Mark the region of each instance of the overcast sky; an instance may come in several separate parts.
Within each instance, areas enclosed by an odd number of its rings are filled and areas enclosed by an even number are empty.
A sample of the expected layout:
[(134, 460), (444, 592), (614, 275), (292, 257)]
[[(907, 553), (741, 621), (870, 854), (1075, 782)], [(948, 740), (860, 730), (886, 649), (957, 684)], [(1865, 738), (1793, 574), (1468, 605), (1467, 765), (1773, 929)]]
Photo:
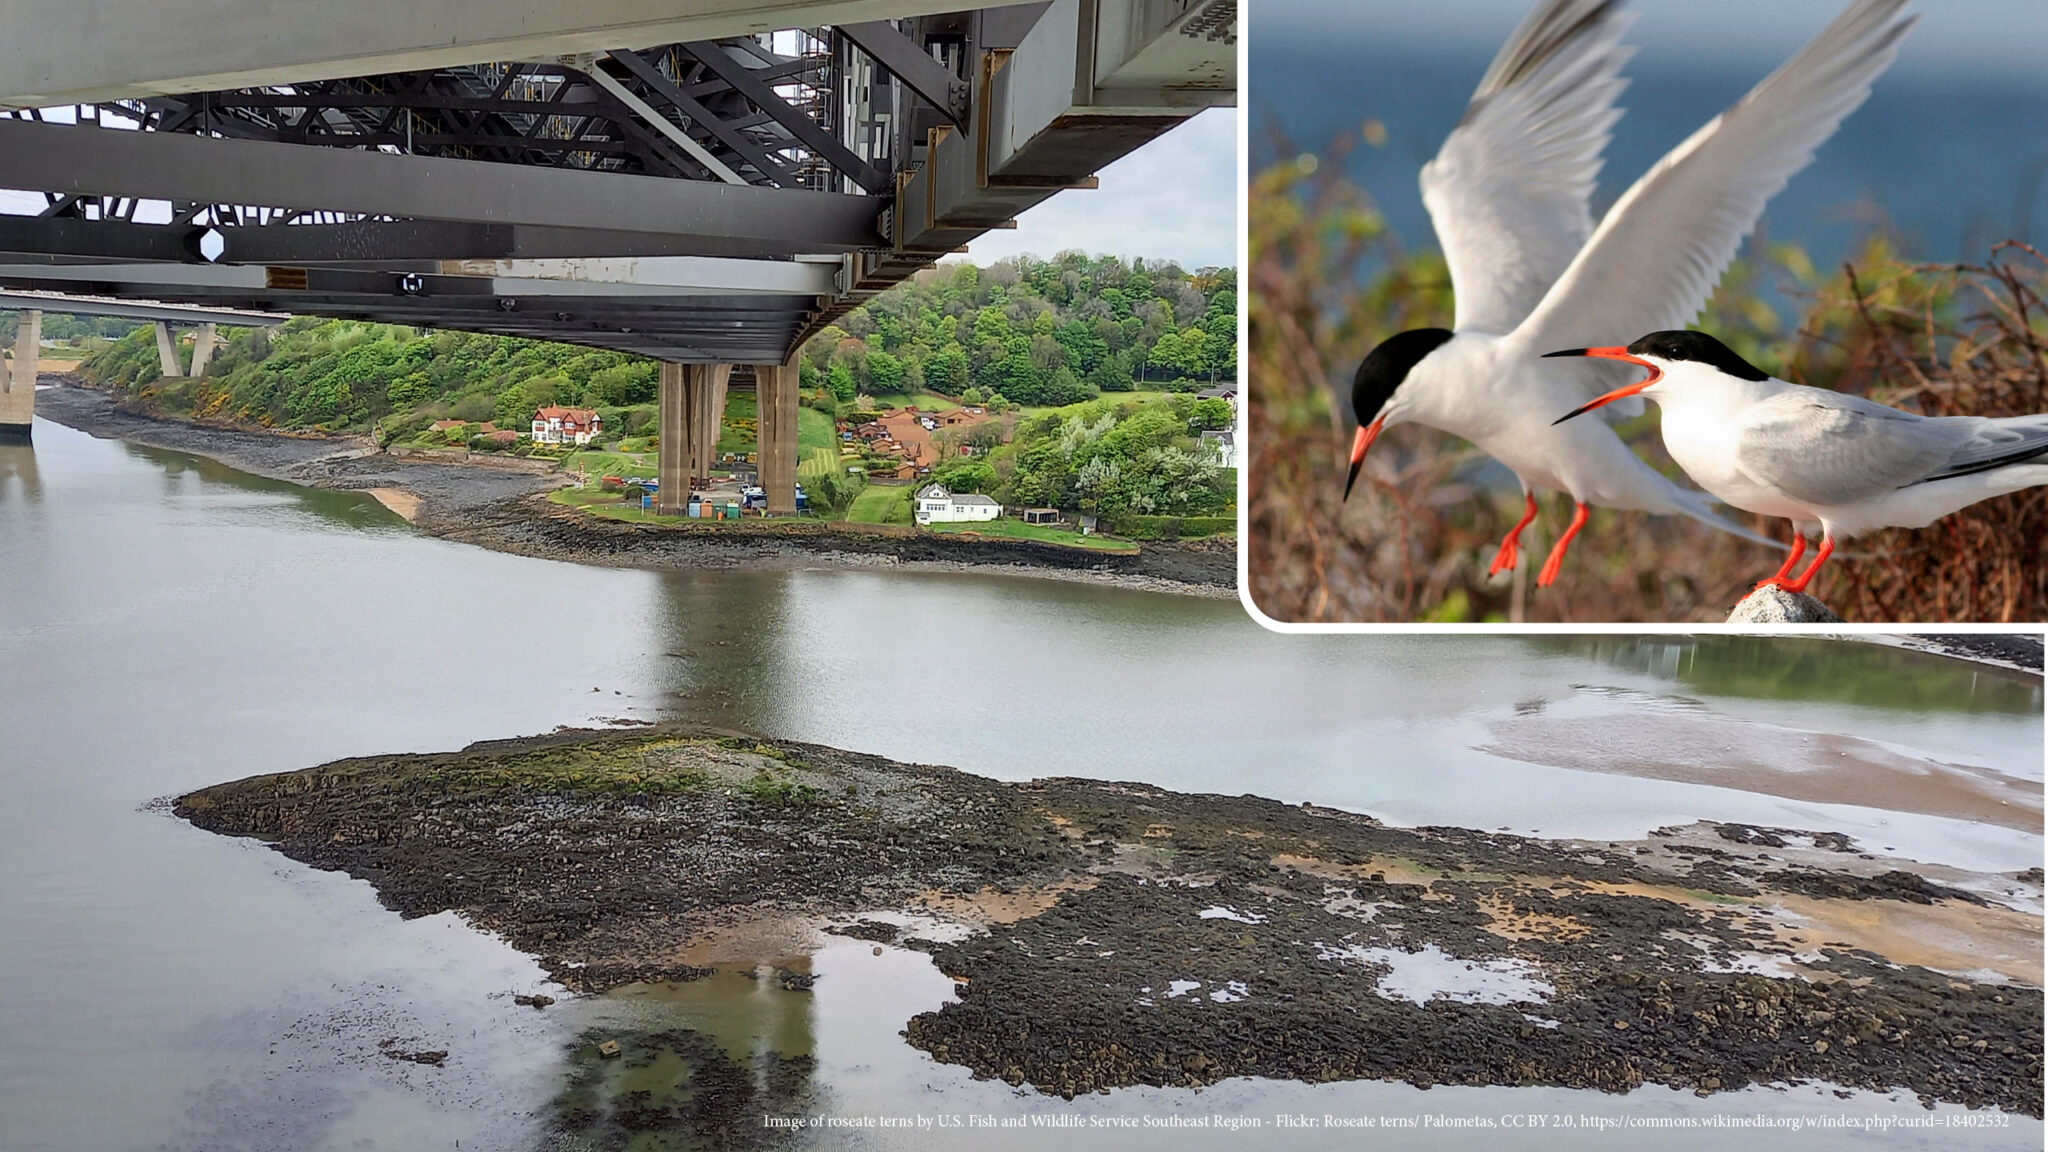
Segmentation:
[(1062, 191), (1019, 217), (1016, 231), (993, 231), (971, 244), (968, 259), (980, 265), (1024, 252), (1048, 258), (1063, 250), (1177, 261), (1187, 269), (1236, 263), (1236, 162), (1238, 109), (1207, 110), (1103, 170), (1099, 189)]
[[(1496, 48), (1519, 19), (1534, 7), (1534, 0), (1344, 0), (1260, 0), (1248, 5), (1248, 36), (1296, 38), (1309, 35), (1368, 35), (1387, 40), (1483, 41)], [(1637, 45), (1712, 54), (1784, 56), (1848, 7), (1849, 0), (1632, 0), (1627, 6), (1640, 15), (1628, 38)], [(2048, 0), (1919, 0), (1908, 7), (1922, 15), (1900, 69), (1992, 69), (2040, 75), (2048, 52)]]

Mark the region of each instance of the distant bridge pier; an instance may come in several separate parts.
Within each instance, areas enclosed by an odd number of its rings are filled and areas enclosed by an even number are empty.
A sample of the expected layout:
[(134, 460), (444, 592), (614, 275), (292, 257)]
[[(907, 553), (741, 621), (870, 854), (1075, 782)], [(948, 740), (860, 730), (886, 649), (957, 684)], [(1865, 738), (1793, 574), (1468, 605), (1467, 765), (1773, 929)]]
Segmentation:
[(155, 337), (160, 359), (160, 375), (167, 378), (179, 377), (185, 375), (180, 364), (174, 337), (168, 324), (163, 321), (155, 321), (154, 326)]
[(191, 354), (191, 365), (189, 375), (195, 377), (201, 376), (218, 346), (216, 325), (212, 321), (199, 324), (194, 331), (193, 346)]
[(218, 345), (216, 323), (204, 321), (195, 327), (189, 372), (181, 363), (176, 340), (168, 321), (158, 320), (154, 323), (156, 341), (160, 359), (160, 375), (166, 378), (200, 377)]
[(684, 513), (692, 488), (708, 482), (719, 436), (731, 365), (663, 362), (660, 366), (657, 429), (659, 440), (657, 509), (666, 514)]
[(691, 401), (694, 406), (690, 429), (690, 465), (693, 481), (708, 485), (721, 431), (731, 367), (727, 364), (695, 364), (688, 367), (686, 378), (692, 380)]
[(759, 482), (765, 490), (768, 515), (794, 515), (796, 511), (795, 495), (798, 447), (798, 366), (793, 363), (780, 365), (761, 365), (756, 368), (758, 463)]
[[(733, 364), (665, 363), (660, 364), (657, 427), (659, 437), (657, 510), (665, 514), (685, 513), (691, 491), (708, 483), (716, 458)], [(794, 515), (796, 508), (798, 369), (793, 365), (754, 365), (757, 403), (757, 477), (766, 494), (766, 511), (771, 515)]]
[(34, 409), (34, 394), (39, 362), (41, 310), (20, 311), (12, 364), (0, 376), (0, 441), (22, 442), (30, 439)]

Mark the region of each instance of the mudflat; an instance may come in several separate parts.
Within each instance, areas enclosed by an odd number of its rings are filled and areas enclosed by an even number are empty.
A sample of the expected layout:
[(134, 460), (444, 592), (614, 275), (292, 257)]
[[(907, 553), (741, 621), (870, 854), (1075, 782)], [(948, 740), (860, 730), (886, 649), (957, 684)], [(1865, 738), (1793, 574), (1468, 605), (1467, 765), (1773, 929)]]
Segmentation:
[(905, 1020), (909, 1043), (977, 1074), (1065, 1096), (1131, 1084), (1198, 1086), (1230, 1077), (1405, 1080), (1418, 1085), (1552, 1085), (1622, 1092), (1652, 1082), (1710, 1094), (1758, 1083), (1813, 1080), (2042, 1116), (2041, 872), (1980, 874), (1877, 857), (1844, 835), (1707, 823), (1663, 830), (1633, 843), (1548, 840), (1454, 828), (1393, 828), (1356, 814), (1247, 796), (1189, 795), (1145, 785), (1056, 778), (1016, 784), (813, 745), (682, 726), (618, 730), (570, 730), (439, 754), (368, 757), (214, 786), (178, 799), (175, 811), (204, 829), (263, 838), (294, 859), (372, 881), (386, 905), (409, 917), (453, 910), (538, 956), (556, 979), (578, 992), (703, 979), (724, 963), (788, 956), (824, 931), (920, 949), (959, 984), (957, 1000)]

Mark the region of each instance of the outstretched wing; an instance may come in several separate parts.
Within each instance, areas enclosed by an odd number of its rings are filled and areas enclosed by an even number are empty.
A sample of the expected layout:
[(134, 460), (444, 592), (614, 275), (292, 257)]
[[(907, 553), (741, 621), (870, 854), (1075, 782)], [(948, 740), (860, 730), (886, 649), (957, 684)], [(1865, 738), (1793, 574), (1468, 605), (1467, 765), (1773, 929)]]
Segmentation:
[(1684, 328), (1698, 315), (1765, 205), (1867, 97), (1871, 85), (1895, 57), (1897, 44), (1916, 17), (1899, 18), (1905, 0), (1857, 0), (1798, 55), (1656, 164), (1606, 214), (1592, 238), (1517, 331), (1534, 350), (1624, 344), (1651, 332)]
[(1613, 102), (1627, 84), (1617, 73), (1631, 52), (1618, 42), (1630, 18), (1619, 10), (1618, 0), (1544, 0), (1523, 22), (1485, 73), (1464, 115), (1435, 158), (1421, 169), (1421, 191), (1451, 271), (1456, 303), (1455, 329), (1506, 334), (1524, 319), (1593, 233), (1589, 202), (1613, 124), (1620, 114)]
[(1756, 404), (1745, 413), (1738, 428), (1736, 463), (1751, 477), (1802, 501), (1823, 506), (1842, 505), (1876, 497), (1942, 473), (1982, 435), (1988, 422), (1977, 418), (1926, 418), (1855, 397), (1819, 389), (1791, 388)]

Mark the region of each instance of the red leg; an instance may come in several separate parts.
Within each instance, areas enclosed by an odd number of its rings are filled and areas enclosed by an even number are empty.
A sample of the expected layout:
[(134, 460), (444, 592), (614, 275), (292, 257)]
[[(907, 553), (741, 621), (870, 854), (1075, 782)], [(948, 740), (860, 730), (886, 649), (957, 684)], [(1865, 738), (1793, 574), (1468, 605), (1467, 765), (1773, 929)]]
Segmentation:
[(1526, 511), (1523, 517), (1506, 535), (1489, 570), (1489, 577), (1504, 571), (1511, 571), (1519, 563), (1519, 535), (1536, 517), (1538, 509), (1533, 493), (1525, 492)]
[(1572, 521), (1555, 545), (1541, 570), (1537, 583), (1539, 587), (1547, 587), (1553, 584), (1559, 575), (1564, 557), (1573, 540), (1586, 524), (1589, 514), (1588, 506), (1583, 502), (1576, 502), (1575, 511)]
[(1757, 587), (1774, 586), (1795, 593), (1801, 593), (1805, 591), (1821, 566), (1830, 556), (1834, 547), (1831, 534), (1824, 534), (1822, 543), (1814, 559), (1796, 580), (1787, 580), (1780, 576), (1761, 582)]
[(1774, 576), (1758, 583), (1754, 586), (1753, 591), (1768, 585), (1775, 585), (1788, 579), (1805, 550), (1807, 543), (1803, 534), (1795, 524), (1793, 530), (1794, 534), (1791, 548), (1787, 559)]

